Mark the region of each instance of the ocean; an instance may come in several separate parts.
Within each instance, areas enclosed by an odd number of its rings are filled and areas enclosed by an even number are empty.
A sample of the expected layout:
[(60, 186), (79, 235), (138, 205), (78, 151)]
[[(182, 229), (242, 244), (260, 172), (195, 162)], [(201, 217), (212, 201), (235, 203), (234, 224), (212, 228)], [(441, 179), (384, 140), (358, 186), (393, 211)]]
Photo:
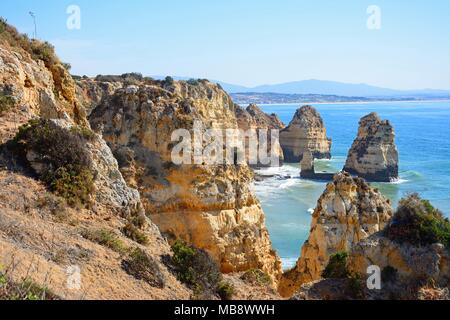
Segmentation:
[[(362, 104), (318, 104), (314, 106), (320, 113), (325, 123), (328, 135), (333, 140), (331, 160), (316, 160), (316, 171), (337, 172), (343, 168), (348, 151), (357, 134), (359, 118), (375, 111), (384, 119), (388, 119), (394, 126), (400, 159), (400, 180), (394, 183), (373, 183), (376, 187), (396, 205), (401, 198), (410, 193), (417, 192), (450, 218), (450, 102), (382, 102)], [(254, 189), (262, 204), (266, 217), (266, 221), (273, 245), (282, 259), (284, 269), (294, 266), (300, 254), (300, 250), (309, 234), (312, 212), (320, 196), (325, 189), (326, 183), (301, 180), (299, 176), (299, 164), (285, 164), (280, 168), (270, 168), (259, 170), (263, 174), (271, 173), (291, 177), (286, 179), (270, 178), (254, 184)], [(273, 105), (260, 105), (264, 112), (277, 114), (287, 126), (299, 105)]]

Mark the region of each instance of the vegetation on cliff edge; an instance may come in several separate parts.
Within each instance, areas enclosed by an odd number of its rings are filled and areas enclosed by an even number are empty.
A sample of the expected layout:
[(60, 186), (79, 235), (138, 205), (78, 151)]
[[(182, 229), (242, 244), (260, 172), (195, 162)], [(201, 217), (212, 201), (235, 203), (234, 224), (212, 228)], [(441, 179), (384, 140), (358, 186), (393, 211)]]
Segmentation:
[(408, 243), (417, 246), (424, 246), (436, 243), (440, 243), (448, 247), (450, 246), (450, 223), (449, 219), (445, 218), (442, 212), (432, 206), (428, 200), (421, 199), (418, 194), (413, 194), (401, 200), (391, 223), (385, 230), (386, 236), (392, 240), (401, 243)]

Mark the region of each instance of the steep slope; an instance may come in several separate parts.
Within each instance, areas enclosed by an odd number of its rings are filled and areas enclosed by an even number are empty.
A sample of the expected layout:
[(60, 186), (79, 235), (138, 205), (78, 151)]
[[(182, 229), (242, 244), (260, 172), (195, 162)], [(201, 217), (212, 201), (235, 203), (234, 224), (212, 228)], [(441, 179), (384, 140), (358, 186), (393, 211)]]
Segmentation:
[[(59, 299), (180, 299), (189, 298), (192, 292), (178, 281), (163, 261), (172, 254), (169, 245), (152, 222), (144, 216), (139, 193), (127, 185), (118, 168), (118, 164), (106, 142), (98, 135), (91, 131), (82, 104), (77, 100), (75, 83), (65, 67), (54, 54), (51, 45), (26, 38), (2, 20), (0, 24), (0, 260), (0, 276), (15, 284), (22, 292), (7, 292), (2, 284), (0, 298), (43, 298), (28, 290), (50, 291)], [(124, 262), (132, 258), (131, 253), (137, 249), (149, 264), (145, 281), (125, 267)], [(72, 273), (78, 270), (79, 287), (71, 289), (69, 285)]]

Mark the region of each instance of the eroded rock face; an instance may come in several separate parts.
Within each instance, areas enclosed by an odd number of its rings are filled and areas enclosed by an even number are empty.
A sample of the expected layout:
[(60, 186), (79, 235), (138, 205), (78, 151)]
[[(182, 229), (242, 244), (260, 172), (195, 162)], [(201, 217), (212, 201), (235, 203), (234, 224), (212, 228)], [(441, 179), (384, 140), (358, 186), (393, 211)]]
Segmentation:
[(33, 118), (40, 117), (47, 119), (62, 119), (76, 123), (83, 124), (87, 124), (83, 107), (79, 105), (75, 97), (75, 84), (67, 70), (59, 63), (53, 65), (50, 69), (46, 67), (43, 61), (32, 59), (28, 53), (19, 48), (11, 47), (7, 44), (0, 44), (0, 94), (3, 96), (10, 96), (14, 101), (14, 106), (9, 110), (3, 112), (0, 116), (0, 144), (12, 138), (16, 133), (18, 128)]
[(349, 152), (347, 160), (344, 169), (346, 171), (364, 178), (370, 181), (389, 182), (399, 178), (398, 169), (398, 152), (395, 143), (395, 135), (393, 127), (388, 120), (382, 121), (376, 113), (371, 113), (360, 120), (358, 134)]
[(302, 158), (305, 151), (309, 150), (315, 159), (331, 159), (331, 139), (327, 138), (326, 131), (323, 121), (319, 113), (311, 106), (303, 106), (302, 108), (298, 109), (288, 127), (280, 132), (280, 141), (284, 154), (285, 162), (298, 163)]
[(362, 179), (351, 177), (348, 173), (340, 173), (334, 176), (333, 182), (328, 184), (326, 190), (320, 198), (313, 215), (310, 236), (303, 246), (300, 259), (294, 269), (284, 274), (280, 283), (279, 290), (283, 296), (290, 296), (303, 284), (319, 279), (332, 254), (344, 251), (348, 252), (354, 244), (383, 229), (392, 216), (392, 210), (389, 201), (376, 190), (372, 188)]
[(172, 131), (183, 128), (191, 133), (194, 121), (200, 121), (206, 129), (234, 129), (238, 127), (235, 115), (235, 105), (227, 94), (216, 86), (206, 81), (201, 81), (195, 85), (184, 82), (165, 83), (156, 81), (152, 84), (120, 89), (92, 112), (90, 122), (94, 129), (102, 130), (104, 139), (108, 142), (119, 161), (120, 168), (130, 186), (138, 188), (147, 213), (163, 232), (170, 237), (183, 239), (209, 252), (219, 264), (223, 272), (231, 272), (259, 268), (277, 278), (281, 269), (279, 259), (272, 249), (267, 230), (264, 223), (264, 214), (259, 203), (249, 188), (252, 180), (252, 173), (247, 165), (174, 165), (171, 158), (171, 151), (174, 144), (171, 140)]
[[(259, 134), (263, 131), (258, 131), (261, 129), (266, 130), (267, 144), (267, 148), (268, 154), (273, 150), (275, 154), (279, 159), (278, 164), (282, 166), (284, 159), (283, 151), (279, 142), (279, 140), (272, 142), (271, 135), (271, 130), (280, 130), (285, 127), (277, 115), (273, 114), (269, 115), (265, 113), (256, 105), (250, 104), (245, 110), (236, 104), (235, 112), (239, 129), (246, 131), (250, 129), (257, 131), (259, 140)], [(261, 167), (272, 166), (270, 165), (265, 165), (260, 162), (252, 166)], [(246, 144), (246, 154), (248, 160), (248, 144)]]
[(388, 267), (396, 269), (397, 280), (401, 282), (406, 283), (427, 279), (432, 279), (437, 285), (446, 286), (450, 283), (450, 251), (441, 244), (435, 244), (421, 247), (408, 244), (400, 244), (385, 237), (381, 234), (376, 234), (355, 245), (351, 251), (348, 262), (348, 266), (349, 270), (361, 275), (366, 275), (368, 266), (377, 265), (382, 270)]

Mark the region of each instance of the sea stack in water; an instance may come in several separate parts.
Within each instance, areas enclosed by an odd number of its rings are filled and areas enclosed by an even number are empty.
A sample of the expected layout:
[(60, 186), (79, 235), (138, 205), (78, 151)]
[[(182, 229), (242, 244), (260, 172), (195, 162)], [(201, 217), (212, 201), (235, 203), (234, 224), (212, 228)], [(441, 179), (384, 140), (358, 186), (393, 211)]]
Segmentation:
[(393, 127), (388, 120), (383, 121), (376, 113), (372, 113), (360, 119), (358, 135), (350, 149), (344, 170), (352, 174), (360, 176), (370, 181), (379, 182), (389, 182), (398, 178), (398, 152), (395, 143), (395, 135)]
[(333, 182), (328, 184), (325, 191), (318, 201), (317, 206), (313, 214), (310, 236), (303, 246), (300, 258), (295, 268), (287, 272), (283, 276), (279, 286), (279, 292), (284, 296), (289, 297), (297, 291), (302, 284), (320, 279), (323, 271), (328, 264), (330, 256), (339, 252), (348, 252), (354, 244), (383, 229), (392, 216), (392, 209), (388, 200), (376, 190), (372, 188), (363, 179), (354, 177), (344, 172), (334, 176)]
[(288, 127), (280, 132), (280, 143), (284, 153), (284, 158), (286, 162), (297, 163), (302, 160), (303, 155), (306, 150), (310, 151), (315, 159), (331, 159), (331, 139), (327, 138), (326, 131), (323, 121), (319, 113), (311, 106), (303, 106), (302, 108), (298, 109)]

